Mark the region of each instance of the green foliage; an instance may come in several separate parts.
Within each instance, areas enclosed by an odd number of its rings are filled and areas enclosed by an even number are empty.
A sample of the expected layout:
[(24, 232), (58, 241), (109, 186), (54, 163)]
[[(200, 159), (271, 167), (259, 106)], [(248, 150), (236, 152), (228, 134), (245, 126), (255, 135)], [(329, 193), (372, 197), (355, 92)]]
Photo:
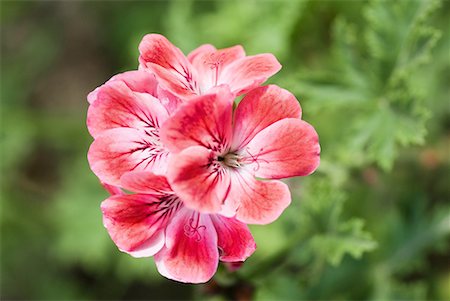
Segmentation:
[[(450, 1), (196, 1), (183, 1), (91, 2), (35, 2), (28, 4), (2, 2), (1, 151), (2, 189), (1, 232), (1, 294), (4, 299), (36, 299), (95, 300), (104, 299), (293, 300), (450, 300), (448, 260), (450, 229), (448, 136), (450, 109), (448, 105), (450, 66), (448, 58)], [(86, 94), (115, 73), (137, 67), (137, 46), (142, 36), (150, 32), (163, 33), (186, 53), (203, 43), (210, 43), (220, 48), (241, 44), (249, 54), (273, 52), (284, 68), (269, 81), (292, 91), (301, 102), (304, 118), (318, 130), (322, 151), (320, 168), (306, 179), (288, 179), (293, 201), (280, 218), (270, 225), (251, 226), (258, 248), (239, 271), (231, 273), (222, 265), (212, 283), (193, 287), (180, 285), (160, 277), (151, 259), (135, 259), (117, 250), (102, 225), (100, 203), (107, 196), (88, 167), (86, 153), (91, 140), (85, 128)]]
[(426, 122), (430, 116), (426, 100), (432, 92), (429, 88), (416, 84), (428, 76), (421, 67), (430, 61), (432, 51), (441, 35), (441, 31), (429, 25), (434, 12), (439, 8), (439, 1), (398, 1), (394, 3), (383, 1), (373, 1), (364, 8), (365, 23), (363, 27), (358, 27), (342, 18), (337, 18), (334, 25), (333, 68), (326, 72), (302, 71), (295, 78), (301, 82), (291, 80), (285, 83), (294, 90), (311, 99), (312, 105), (316, 112), (327, 110), (338, 111), (347, 117), (346, 124), (342, 126), (342, 133), (346, 143), (341, 143), (336, 150), (336, 156), (348, 164), (359, 166), (376, 162), (386, 170), (390, 169), (399, 153), (399, 146), (407, 146), (411, 144), (423, 144), (426, 132)]
[(374, 243), (369, 234), (362, 230), (363, 225), (363, 221), (359, 219), (352, 219), (348, 221), (340, 224), (334, 233), (325, 235), (318, 235), (313, 238), (311, 242), (311, 248), (317, 251), (317, 254), (324, 257), (333, 265), (338, 265), (341, 261), (344, 254), (348, 253), (356, 258), (360, 258), (364, 252), (373, 250), (376, 244)]
[[(234, 1), (215, 1), (211, 3), (211, 8), (201, 15), (195, 15), (201, 8), (193, 1), (176, 1), (172, 2), (169, 24), (169, 35), (173, 37), (176, 43), (185, 49), (192, 49), (203, 43), (209, 43), (221, 48), (237, 44), (244, 44), (246, 51), (250, 54), (255, 54), (261, 51), (274, 53), (279, 58), (284, 58), (289, 50), (290, 34), (295, 26), (295, 22), (300, 17), (305, 1), (269, 1), (260, 6), (256, 0), (242, 1), (232, 0)], [(194, 18), (195, 22), (188, 22)]]
[(346, 197), (345, 193), (331, 186), (328, 181), (316, 179), (315, 182), (308, 185), (305, 197), (303, 204), (301, 217), (302, 223), (301, 227), (307, 231), (311, 237), (308, 245), (312, 254), (317, 257), (325, 260), (334, 266), (339, 265), (343, 257), (347, 253), (356, 258), (360, 258), (364, 252), (373, 250), (376, 246), (370, 234), (363, 230), (364, 221), (358, 218), (354, 218), (346, 219), (342, 217), (343, 207)]

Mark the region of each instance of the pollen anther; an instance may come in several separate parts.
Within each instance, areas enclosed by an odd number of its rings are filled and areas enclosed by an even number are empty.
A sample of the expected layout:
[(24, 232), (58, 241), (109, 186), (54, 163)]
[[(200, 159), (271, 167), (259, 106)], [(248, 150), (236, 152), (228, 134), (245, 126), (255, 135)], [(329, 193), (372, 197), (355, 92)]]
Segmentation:
[(233, 153), (227, 153), (226, 155), (218, 157), (218, 161), (222, 163), (224, 165), (228, 167), (237, 168), (242, 166), (241, 162), (242, 158), (242, 157), (237, 154)]

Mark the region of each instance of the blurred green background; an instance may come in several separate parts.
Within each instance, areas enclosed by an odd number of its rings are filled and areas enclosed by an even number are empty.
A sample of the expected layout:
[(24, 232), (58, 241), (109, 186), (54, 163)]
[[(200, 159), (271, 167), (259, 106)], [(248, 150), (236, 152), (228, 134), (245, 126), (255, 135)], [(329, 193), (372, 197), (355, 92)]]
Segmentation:
[[(137, 300), (141, 299), (256, 300), (450, 300), (450, 184), (449, 167), (450, 125), (450, 50), (450, 1), (187, 1), (61, 1), (1, 1), (1, 298), (28, 300)], [(317, 128), (322, 148), (321, 166), (312, 176), (289, 180), (294, 202), (274, 224), (252, 228), (259, 249), (238, 272), (231, 273), (221, 266), (214, 279), (205, 285), (182, 285), (166, 279), (157, 273), (152, 259), (134, 259), (116, 249), (102, 225), (99, 203), (107, 197), (87, 164), (86, 153), (92, 139), (86, 129), (87, 93), (117, 73), (137, 68), (138, 44), (143, 35), (151, 32), (162, 33), (186, 53), (203, 43), (211, 43), (220, 48), (241, 44), (249, 54), (273, 52), (284, 68), (269, 81), (292, 91), (301, 102), (305, 119)]]

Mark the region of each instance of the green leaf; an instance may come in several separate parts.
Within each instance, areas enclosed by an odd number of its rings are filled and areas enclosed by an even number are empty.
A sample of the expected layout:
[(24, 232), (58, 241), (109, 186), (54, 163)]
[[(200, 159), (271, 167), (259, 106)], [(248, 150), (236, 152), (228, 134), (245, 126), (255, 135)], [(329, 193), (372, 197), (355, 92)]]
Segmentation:
[(360, 258), (364, 252), (373, 251), (377, 245), (373, 240), (370, 234), (363, 230), (364, 222), (363, 220), (357, 218), (353, 218), (338, 225), (337, 230), (330, 233), (315, 235), (310, 242), (310, 247), (315, 251), (317, 255), (325, 258), (328, 262), (334, 266), (339, 265), (344, 255), (348, 254), (355, 258)]
[(438, 30), (428, 25), (433, 14), (439, 6), (440, 1), (401, 1), (395, 2), (373, 1), (364, 9), (365, 26), (359, 28), (340, 17), (334, 22), (334, 59), (327, 70), (318, 72), (314, 70), (305, 72), (286, 81), (287, 86), (297, 92), (302, 93), (305, 99), (310, 99), (309, 106), (315, 112), (333, 112), (332, 121), (341, 126), (336, 126), (336, 132), (329, 136), (340, 137), (346, 141), (334, 147), (330, 158), (335, 158), (349, 166), (369, 165), (374, 162), (384, 169), (389, 171), (398, 155), (400, 147), (415, 144), (423, 144), (426, 136), (426, 123), (430, 117), (429, 109), (425, 100), (433, 92), (429, 86), (419, 84), (427, 75), (423, 71), (441, 34)]
[(325, 179), (315, 179), (315, 182), (310, 184), (306, 192), (308, 197), (304, 203), (302, 215), (304, 226), (312, 227), (311, 231), (312, 233), (308, 245), (312, 253), (318, 258), (322, 258), (331, 264), (335, 266), (339, 264), (346, 253), (355, 258), (360, 258), (363, 253), (374, 250), (378, 244), (372, 238), (371, 234), (364, 230), (364, 221), (358, 218), (345, 219), (342, 215), (344, 202), (347, 197), (343, 191), (331, 185), (331, 183)]

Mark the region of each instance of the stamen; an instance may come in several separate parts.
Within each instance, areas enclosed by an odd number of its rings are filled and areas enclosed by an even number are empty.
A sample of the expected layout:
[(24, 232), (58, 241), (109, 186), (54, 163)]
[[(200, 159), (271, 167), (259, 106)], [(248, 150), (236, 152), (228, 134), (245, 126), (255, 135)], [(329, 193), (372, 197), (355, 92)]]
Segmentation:
[(251, 164), (256, 163), (253, 169), (254, 172), (258, 171), (260, 167), (260, 162), (270, 163), (268, 161), (259, 157), (261, 153), (262, 153), (264, 149), (262, 148), (259, 150), (257, 154), (253, 155), (247, 148), (244, 152), (248, 155), (243, 161), (246, 164)]
[(223, 165), (234, 168), (237, 168), (242, 166), (241, 162), (242, 158), (240, 155), (233, 153), (227, 153), (227, 154), (223, 156), (219, 156), (217, 159), (220, 163), (221, 161)]
[(199, 224), (200, 220), (200, 214), (198, 213), (194, 213), (192, 217), (189, 219), (189, 223), (185, 224), (184, 227), (184, 234), (188, 237), (195, 237), (195, 240), (198, 242), (202, 240), (202, 234), (200, 230), (205, 231), (206, 227), (207, 226), (201, 225)]
[(209, 65), (210, 69), (214, 70), (215, 68), (215, 72), (213, 75), (214, 78), (213, 79), (214, 85), (217, 86), (219, 73), (219, 66), (224, 62), (224, 58), (225, 54), (223, 53), (219, 55), (216, 53), (211, 53), (208, 58), (204, 61), (204, 64)]

